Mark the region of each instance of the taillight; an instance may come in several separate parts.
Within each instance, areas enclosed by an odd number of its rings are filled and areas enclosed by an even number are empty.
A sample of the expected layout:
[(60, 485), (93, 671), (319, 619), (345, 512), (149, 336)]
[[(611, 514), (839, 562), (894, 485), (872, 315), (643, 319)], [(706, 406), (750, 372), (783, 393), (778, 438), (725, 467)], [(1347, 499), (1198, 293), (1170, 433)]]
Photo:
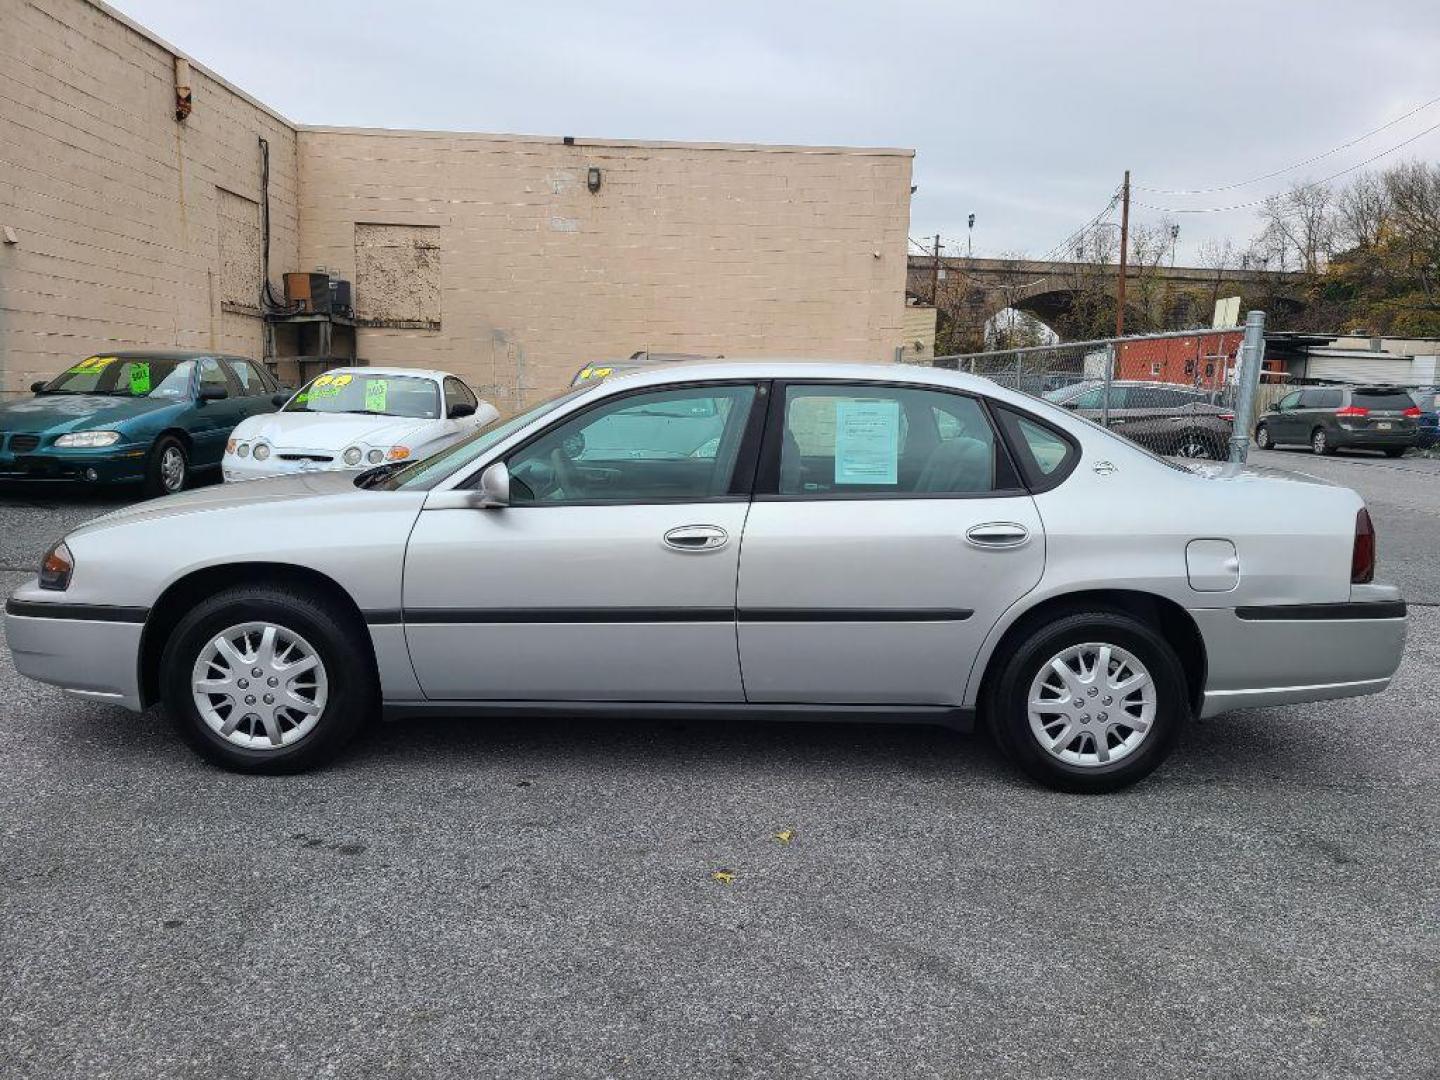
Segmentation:
[(1235, 418), (1234, 413), (1228, 412), (1223, 412), (1218, 414), (1218, 418), (1227, 422), (1233, 422)]
[(1376, 536), (1373, 524), (1367, 510), (1363, 508), (1357, 512), (1352, 557), (1351, 578), (1352, 584), (1365, 584), (1373, 581), (1376, 556)]
[(1339, 416), (1362, 417), (1369, 415), (1369, 409), (1353, 405), (1336, 410), (1335, 415)]
[(1403, 410), (1401, 414), (1403, 417), (1412, 418), (1418, 418), (1423, 414), (1419, 407), (1412, 406)]

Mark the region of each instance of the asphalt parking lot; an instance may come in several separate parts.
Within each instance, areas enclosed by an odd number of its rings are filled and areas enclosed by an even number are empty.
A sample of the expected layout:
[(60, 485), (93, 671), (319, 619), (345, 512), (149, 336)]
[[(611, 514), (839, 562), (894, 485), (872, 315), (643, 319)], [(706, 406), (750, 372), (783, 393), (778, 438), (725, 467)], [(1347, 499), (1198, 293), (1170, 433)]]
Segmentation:
[[(175, 740), (159, 712), (137, 717), (19, 680), (0, 646), (0, 1075), (7, 1077), (1073, 1077), (1440, 1076), (1440, 937), (1439, 746), (1440, 605), (1440, 461), (1269, 453), (1254, 460), (1347, 483), (1365, 494), (1380, 533), (1381, 578), (1399, 582), (1415, 606), (1405, 665), (1386, 696), (1232, 715), (1193, 725), (1169, 763), (1143, 785), (1109, 798), (1066, 797), (1030, 787), (980, 739), (926, 729), (824, 725), (414, 721), (384, 726), (335, 767), (312, 776), (244, 779), (206, 767)], [(0, 495), (0, 587), (14, 588), (58, 534), (124, 499), (30, 491)]]

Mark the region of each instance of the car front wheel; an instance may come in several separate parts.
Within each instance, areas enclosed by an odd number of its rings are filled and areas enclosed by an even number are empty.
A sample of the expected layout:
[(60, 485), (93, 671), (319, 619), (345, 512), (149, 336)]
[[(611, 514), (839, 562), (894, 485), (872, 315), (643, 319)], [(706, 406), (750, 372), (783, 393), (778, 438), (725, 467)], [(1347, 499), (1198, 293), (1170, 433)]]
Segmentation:
[(1269, 430), (1267, 425), (1263, 423), (1257, 426), (1255, 433), (1255, 441), (1258, 448), (1262, 450), (1268, 450), (1273, 448), (1273, 444)]
[(363, 631), (339, 605), (320, 592), (264, 587), (240, 587), (212, 596), (185, 616), (174, 630), (162, 654), (160, 675), (165, 705), (185, 740), (208, 761), (232, 770), (256, 773), (296, 773), (333, 758), (375, 712), (379, 694), (372, 658), (360, 642)]
[(1001, 748), (1032, 778), (1057, 790), (1096, 794), (1122, 788), (1148, 775), (1164, 760), (1190, 714), (1184, 675), (1177, 657), (1165, 639), (1146, 624), (1120, 612), (1098, 611), (1075, 613), (1034, 629), (1016, 648), (1001, 671), (988, 704), (990, 728)]
[(164, 436), (153, 446), (147, 462), (145, 481), (146, 495), (159, 496), (178, 493), (184, 489), (188, 481), (189, 467), (188, 455), (183, 442), (172, 436)]
[(1184, 458), (1222, 460), (1226, 457), (1225, 448), (1216, 436), (1202, 432), (1188, 432), (1181, 435), (1176, 455)]

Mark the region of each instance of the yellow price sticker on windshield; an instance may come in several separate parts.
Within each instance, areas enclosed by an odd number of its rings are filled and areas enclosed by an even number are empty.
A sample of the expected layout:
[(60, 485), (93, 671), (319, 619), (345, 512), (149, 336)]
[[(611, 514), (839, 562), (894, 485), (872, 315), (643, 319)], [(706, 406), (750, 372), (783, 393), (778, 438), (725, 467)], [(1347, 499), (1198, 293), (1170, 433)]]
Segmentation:
[(346, 374), (335, 375), (325, 374), (317, 378), (310, 388), (308, 397), (326, 397), (336, 395), (347, 385), (353, 381), (353, 376)]
[(148, 396), (152, 388), (150, 366), (148, 362), (134, 362), (130, 365), (129, 374), (130, 393), (134, 396)]
[(365, 383), (365, 409), (369, 412), (387, 412), (388, 381), (384, 379), (367, 379)]
[(609, 367), (600, 367), (588, 366), (579, 373), (579, 379), (582, 381), (594, 378), (603, 378), (613, 374), (613, 368)]
[(103, 371), (105, 367), (116, 361), (116, 357), (91, 356), (79, 364), (69, 369), (68, 374), (94, 374)]

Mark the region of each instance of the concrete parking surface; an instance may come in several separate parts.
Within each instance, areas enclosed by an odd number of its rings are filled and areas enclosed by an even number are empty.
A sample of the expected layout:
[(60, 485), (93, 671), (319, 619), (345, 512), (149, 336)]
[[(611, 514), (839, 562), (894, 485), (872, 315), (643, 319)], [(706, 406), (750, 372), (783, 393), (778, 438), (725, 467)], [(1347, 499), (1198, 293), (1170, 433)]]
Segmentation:
[[(1397, 685), (1382, 697), (1243, 713), (1194, 724), (1165, 768), (1133, 790), (1102, 798), (1067, 797), (1031, 787), (980, 739), (926, 729), (828, 725), (419, 721), (384, 726), (333, 769), (277, 779), (236, 777), (205, 766), (178, 743), (158, 711), (137, 717), (19, 680), (0, 645), (0, 1069), (5, 1077), (1073, 1077), (1440, 1076), (1440, 846), (1438, 842), (1440, 610), (1419, 605)], [(1380, 533), (1381, 577), (1400, 582), (1413, 602), (1440, 604), (1440, 571), (1430, 553), (1440, 519), (1440, 462), (1271, 453), (1255, 460), (1341, 481), (1366, 495)], [(112, 499), (0, 494), (0, 584), (8, 593), (60, 531), (115, 504)]]

